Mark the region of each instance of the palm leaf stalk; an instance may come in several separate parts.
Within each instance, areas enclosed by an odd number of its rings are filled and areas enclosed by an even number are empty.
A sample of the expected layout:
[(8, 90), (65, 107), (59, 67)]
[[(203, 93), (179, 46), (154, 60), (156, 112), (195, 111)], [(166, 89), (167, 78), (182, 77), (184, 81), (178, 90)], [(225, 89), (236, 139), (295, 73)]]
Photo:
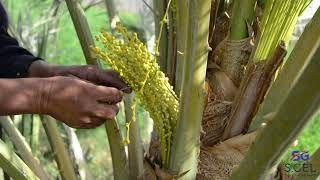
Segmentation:
[[(242, 82), (238, 93), (233, 104), (230, 118), (223, 135), (224, 140), (235, 136), (247, 131), (252, 120), (257, 111), (262, 100), (268, 89), (278, 68), (282, 62), (286, 52), (279, 54), (279, 45), (283, 47), (287, 44), (292, 33), (299, 14), (310, 2), (310, 0), (270, 0), (266, 6), (265, 12), (262, 21), (261, 30), (258, 36), (258, 42), (251, 56), (249, 64), (247, 68), (246, 73)], [(278, 54), (278, 58), (274, 56)]]
[(15, 179), (22, 180), (39, 179), (32, 171), (16, 154), (1, 140), (0, 141), (0, 166), (4, 171), (6, 173), (12, 178)]
[(127, 134), (128, 138), (126, 143), (128, 144), (128, 153), (129, 169), (130, 179), (135, 180), (137, 180), (143, 177), (144, 170), (143, 161), (144, 160), (143, 153), (142, 145), (139, 128), (138, 125), (136, 105), (134, 94), (130, 94), (132, 95), (126, 95), (124, 100), (125, 106), (125, 114), (126, 120)]
[(120, 130), (117, 123), (115, 119), (111, 119), (113, 120), (107, 120), (106, 124), (105, 125), (107, 133), (112, 159), (113, 169), (113, 175), (115, 180), (128, 180), (129, 178), (127, 159), (125, 151), (125, 148), (122, 137), (121, 138)]
[[(94, 46), (94, 41), (90, 29), (88, 22), (81, 7), (79, 0), (66, 0), (67, 5), (78, 36), (84, 53), (86, 58), (87, 64), (93, 64), (98, 65), (101, 69), (99, 61), (95, 57), (90, 47)], [(122, 143), (122, 139), (121, 134), (118, 128), (118, 125), (115, 119), (111, 120), (107, 120), (105, 125), (109, 141), (109, 145), (110, 147), (113, 165), (114, 172), (114, 176), (115, 180), (122, 179), (124, 180), (129, 178), (127, 168), (126, 155), (124, 147)]]
[[(176, 128), (173, 137), (173, 141), (170, 154), (169, 167), (169, 171), (174, 174), (178, 175), (188, 171), (188, 173), (181, 177), (181, 179), (195, 179), (197, 171), (197, 167), (200, 144), (200, 129), (204, 106), (205, 87), (204, 87), (209, 49), (208, 42), (210, 14), (211, 0), (205, 0), (200, 2), (196, 0), (177, 0), (177, 5), (179, 9), (177, 9), (177, 24), (179, 25), (182, 21), (187, 23), (186, 32), (181, 35), (178, 39), (184, 39), (183, 44), (178, 40), (178, 49), (182, 47), (181, 52), (183, 55), (183, 73), (179, 116)], [(181, 9), (179, 8), (188, 7), (187, 9)], [(184, 14), (188, 16), (183, 17)]]
[(70, 158), (67, 150), (64, 143), (57, 126), (56, 120), (54, 119), (49, 116), (42, 116), (41, 119), (42, 119), (42, 123), (48, 137), (49, 142), (58, 166), (60, 175), (61, 175), (62, 179), (75, 180), (77, 179), (76, 174), (73, 168), (72, 162)]
[(251, 25), (254, 19), (255, 15), (256, 0), (244, 0), (246, 1), (240, 0), (237, 0), (233, 1), (233, 10), (232, 15), (230, 21), (230, 26), (229, 39), (232, 40), (240, 40), (246, 38), (250, 36), (248, 26), (252, 26)]
[(96, 58), (89, 47), (94, 46), (94, 40), (92, 37), (90, 28), (84, 12), (81, 6), (81, 4), (79, 0), (66, 0), (66, 3), (74, 25), (84, 54), (86, 60), (88, 64), (92, 64), (99, 65), (99, 61)]
[[(320, 76), (319, 70), (320, 66), (319, 57), (320, 59), (320, 49), (319, 47), (314, 51), (308, 55), (312, 57), (309, 63), (306, 64), (303, 72), (293, 87), (286, 99), (281, 106), (272, 119), (272, 120), (264, 129), (251, 146), (245, 158), (241, 163), (239, 167), (235, 170), (230, 179), (265, 179), (266, 176), (271, 168), (275, 166), (281, 157), (286, 151), (286, 150), (320, 107), (320, 85), (317, 78), (313, 78)], [(300, 96), (303, 92), (304, 96)], [(298, 50), (304, 50), (303, 48)]]
[[(10, 180), (10, 176), (5, 172), (4, 172), (2, 168), (0, 171), (0, 175), (1, 173), (3, 175), (3, 179), (6, 180)], [(5, 135), (2, 127), (0, 125), (0, 139), (3, 141), (5, 141)]]
[(296, 44), (285, 65), (281, 70), (279, 75), (276, 80), (273, 84), (252, 123), (251, 123), (249, 131), (252, 131), (257, 128), (274, 113), (274, 110), (279, 108), (288, 95), (290, 90), (293, 86), (304, 70), (305, 64), (309, 63), (311, 59), (310, 53), (314, 52), (319, 46), (320, 42), (320, 24), (317, 22), (320, 22), (320, 9), (318, 9), (310, 23), (306, 26), (304, 31), (299, 39)]
[(49, 178), (47, 174), (42, 167), (39, 162), (32, 154), (31, 149), (26, 141), (19, 131), (14, 125), (12, 121), (7, 117), (0, 117), (0, 123), (3, 128), (7, 134), (14, 146), (17, 150), (17, 152), (23, 160), (30, 168), (39, 178), (44, 180), (48, 180)]

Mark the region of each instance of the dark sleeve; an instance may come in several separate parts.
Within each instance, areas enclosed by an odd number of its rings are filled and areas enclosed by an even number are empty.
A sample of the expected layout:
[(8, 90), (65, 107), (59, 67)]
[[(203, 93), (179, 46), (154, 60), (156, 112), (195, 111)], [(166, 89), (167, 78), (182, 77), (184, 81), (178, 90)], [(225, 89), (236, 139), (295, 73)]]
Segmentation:
[(0, 78), (23, 78), (28, 76), (28, 69), (31, 64), (35, 61), (40, 59), (40, 58), (33, 56), (30, 52), (23, 48), (19, 46), (17, 40), (10, 36), (4, 28), (1, 28), (0, 31)]
[(30, 52), (23, 48), (19, 46), (18, 42), (12, 37), (7, 33), (8, 26), (9, 22), (7, 14), (5, 9), (3, 5), (0, 0), (0, 78), (20, 78), (27, 77), (28, 75), (28, 69), (31, 64), (35, 61), (41, 59), (32, 55)]

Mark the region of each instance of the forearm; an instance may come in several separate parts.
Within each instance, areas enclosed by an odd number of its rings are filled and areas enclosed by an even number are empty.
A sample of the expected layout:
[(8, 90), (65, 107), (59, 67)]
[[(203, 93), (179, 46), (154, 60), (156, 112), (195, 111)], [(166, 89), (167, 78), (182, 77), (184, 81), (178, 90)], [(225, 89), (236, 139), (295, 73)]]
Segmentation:
[(46, 82), (49, 79), (33, 78), (23, 78), (21, 79), (0, 79), (0, 115), (10, 115), (34, 113), (41, 113), (41, 104), (45, 87)]

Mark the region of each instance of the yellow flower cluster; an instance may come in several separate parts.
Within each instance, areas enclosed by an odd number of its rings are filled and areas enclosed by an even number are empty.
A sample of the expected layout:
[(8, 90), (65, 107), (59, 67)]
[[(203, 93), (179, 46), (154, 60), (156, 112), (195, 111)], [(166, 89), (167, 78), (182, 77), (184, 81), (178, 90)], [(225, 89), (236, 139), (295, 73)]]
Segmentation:
[(141, 102), (144, 107), (150, 114), (158, 131), (162, 148), (162, 159), (164, 163), (167, 163), (172, 136), (178, 115), (179, 103), (170, 84), (162, 71), (156, 61), (156, 58), (150, 53), (148, 51), (145, 45), (140, 41), (135, 33), (131, 33), (121, 26), (117, 26), (117, 32), (121, 35), (122, 39), (118, 39), (115, 37), (104, 31), (100, 35), (96, 36), (96, 39), (103, 44), (104, 48), (94, 47), (93, 52), (101, 59), (107, 62), (114, 70), (118, 72), (123, 79), (127, 82), (136, 93)]

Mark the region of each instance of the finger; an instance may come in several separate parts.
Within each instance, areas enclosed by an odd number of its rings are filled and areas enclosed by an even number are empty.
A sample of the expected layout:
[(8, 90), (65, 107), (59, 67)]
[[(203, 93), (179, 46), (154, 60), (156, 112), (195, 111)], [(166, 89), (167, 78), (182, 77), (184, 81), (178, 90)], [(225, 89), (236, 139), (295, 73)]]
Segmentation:
[(119, 74), (113, 71), (101, 71), (99, 78), (100, 80), (100, 85), (102, 85), (114, 87), (120, 90), (122, 90), (126, 93), (130, 93), (132, 91), (122, 78), (121, 78)]
[(115, 88), (101, 86), (97, 86), (97, 90), (96, 88), (98, 94), (97, 95), (97, 101), (100, 103), (111, 104), (115, 104), (121, 101), (123, 96), (122, 92)]
[(93, 117), (101, 119), (106, 119), (104, 120), (110, 119), (114, 119), (119, 111), (119, 107), (116, 105), (110, 105), (102, 104), (98, 106), (93, 113)]

